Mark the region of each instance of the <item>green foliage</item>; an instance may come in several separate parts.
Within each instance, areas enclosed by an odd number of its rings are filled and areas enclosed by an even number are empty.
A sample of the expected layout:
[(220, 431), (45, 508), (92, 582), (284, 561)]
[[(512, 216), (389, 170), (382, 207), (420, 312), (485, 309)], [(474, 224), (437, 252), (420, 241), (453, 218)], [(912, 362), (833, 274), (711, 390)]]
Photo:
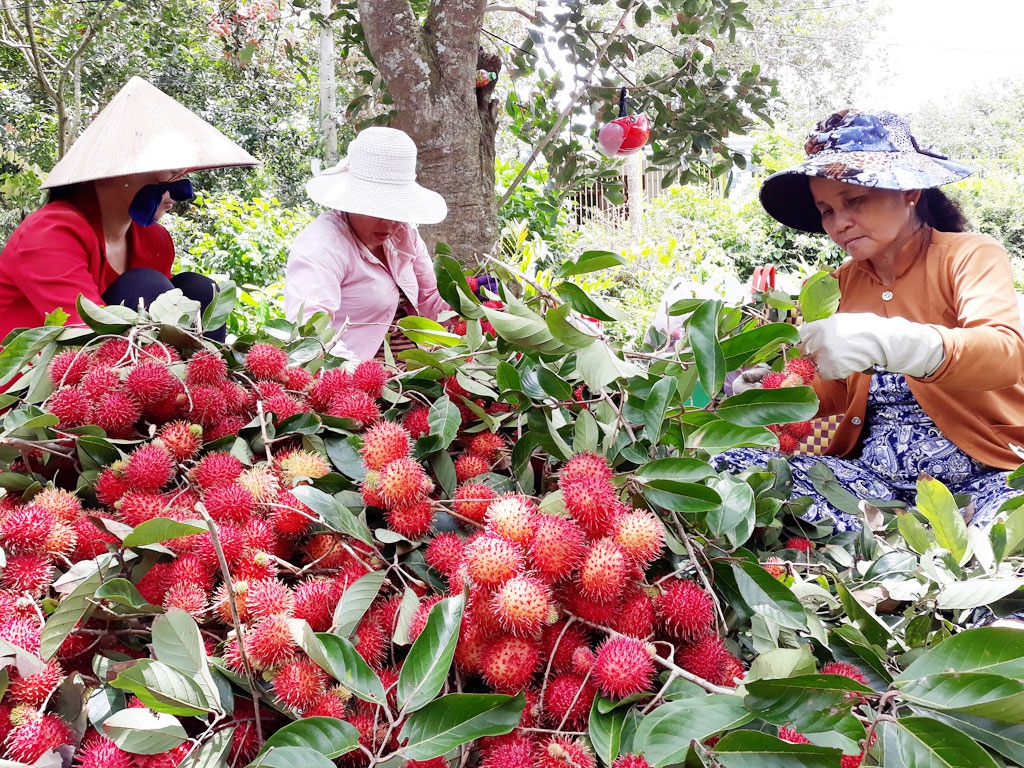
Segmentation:
[[(528, 170), (524, 178), (517, 183), (511, 196), (499, 210), (501, 225), (515, 231), (525, 230), (544, 241), (555, 258), (563, 255), (566, 244), (568, 217), (564, 198), (565, 190), (555, 185), (543, 167), (534, 167)], [(496, 192), (500, 197), (509, 188), (522, 167), (522, 163), (507, 163), (500, 158), (496, 162)]]

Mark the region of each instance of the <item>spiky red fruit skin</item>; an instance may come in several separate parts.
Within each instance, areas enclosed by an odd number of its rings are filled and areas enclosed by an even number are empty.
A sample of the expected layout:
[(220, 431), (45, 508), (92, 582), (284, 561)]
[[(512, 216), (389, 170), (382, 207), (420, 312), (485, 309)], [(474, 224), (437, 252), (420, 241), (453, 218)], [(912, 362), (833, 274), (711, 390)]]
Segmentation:
[(388, 373), (380, 362), (373, 360), (368, 360), (359, 364), (351, 375), (351, 382), (353, 386), (367, 394), (372, 398), (377, 399), (381, 397), (385, 385), (388, 379)]
[(780, 388), (787, 378), (787, 374), (780, 372), (771, 372), (762, 378), (761, 383), (763, 389), (773, 389)]
[(374, 400), (364, 392), (354, 389), (349, 389), (341, 392), (333, 399), (327, 412), (330, 416), (353, 419), (362, 426), (369, 425), (380, 418), (380, 411)]
[(253, 345), (245, 356), (245, 367), (256, 379), (275, 379), (283, 373), (288, 364), (287, 353), (275, 346), (267, 343), (261, 342)]
[(791, 537), (782, 545), (786, 548), (795, 549), (807, 553), (811, 552), (814, 548), (814, 544), (808, 539), (800, 537)]
[(468, 453), (458, 457), (455, 461), (455, 469), (457, 481), (462, 483), (470, 479), (486, 473), (490, 470), (490, 465), (488, 461), (481, 456), (472, 453)]
[(429, 423), (429, 408), (425, 406), (418, 406), (411, 409), (403, 418), (403, 424), (410, 433), (414, 439), (430, 433)]
[(55, 714), (40, 714), (27, 717), (25, 721), (11, 729), (4, 742), (7, 757), (20, 762), (30, 764), (35, 762), (46, 752), (71, 743), (73, 733), (66, 722)]
[(624, 591), (629, 571), (628, 559), (622, 549), (612, 539), (602, 539), (594, 544), (586, 555), (579, 571), (578, 577), (581, 590), (588, 597), (601, 601), (617, 599)]
[(510, 693), (522, 689), (530, 680), (540, 664), (540, 654), (539, 643), (532, 639), (513, 636), (504, 636), (496, 639), (485, 649), (481, 667), (484, 679), (491, 688), (500, 693)]
[(805, 385), (810, 385), (818, 376), (818, 370), (816, 364), (808, 358), (792, 358), (786, 362), (784, 369), (784, 373), (788, 376), (792, 375), (800, 378)]
[(656, 616), (654, 603), (650, 596), (642, 588), (630, 592), (625, 596), (618, 610), (613, 628), (617, 631), (625, 635), (638, 638), (647, 638), (653, 633)]
[(226, 483), (211, 488), (203, 493), (203, 503), (212, 518), (219, 523), (242, 525), (255, 513), (255, 501), (251, 492), (247, 489), (235, 483)]
[(66, 387), (54, 393), (47, 402), (46, 407), (49, 412), (58, 417), (59, 421), (58, 426), (65, 428), (78, 427), (93, 421), (94, 411), (93, 401), (82, 390), (72, 387)]
[(386, 505), (392, 507), (406, 506), (419, 500), (432, 490), (433, 484), (420, 464), (412, 458), (401, 458), (388, 463), (379, 472), (379, 492)]
[(84, 392), (93, 400), (97, 401), (107, 392), (121, 388), (121, 382), (118, 373), (108, 366), (95, 365), (82, 378), (78, 386)]
[(209, 595), (208, 591), (196, 584), (185, 582), (179, 582), (171, 585), (165, 594), (161, 605), (166, 609), (179, 608), (189, 613), (198, 620), (202, 618), (206, 611)]
[(249, 582), (246, 590), (245, 601), (246, 612), (250, 620), (254, 621), (273, 616), (282, 616), (287, 617), (293, 614), (295, 606), (295, 596), (289, 587), (276, 579), (265, 579)]
[(490, 503), (485, 516), (486, 530), (491, 534), (502, 537), (522, 546), (528, 545), (534, 536), (538, 513), (537, 508), (530, 499), (522, 495), (509, 493)]
[(96, 424), (102, 428), (110, 435), (116, 437), (123, 437), (130, 436), (133, 432), (133, 426), (140, 417), (142, 412), (140, 404), (131, 395), (114, 389), (101, 396), (97, 404), (94, 416)]
[(551, 594), (547, 586), (539, 579), (532, 576), (524, 575), (510, 578), (497, 588), (492, 599), (492, 609), (505, 630), (513, 634), (531, 636), (540, 631), (546, 621), (551, 605)]
[(434, 510), (429, 500), (421, 500), (405, 506), (395, 507), (386, 510), (386, 518), (389, 528), (407, 539), (414, 540), (420, 539), (428, 533), (434, 520)]
[(295, 657), (297, 651), (287, 617), (280, 615), (272, 615), (256, 623), (250, 630), (246, 638), (246, 651), (252, 664), (259, 670), (270, 670), (281, 666)]
[(663, 546), (664, 534), (661, 523), (654, 514), (645, 510), (635, 509), (621, 515), (615, 520), (613, 539), (632, 561), (643, 566), (659, 557)]
[(813, 434), (813, 424), (809, 421), (803, 421), (784, 425), (785, 432), (796, 440), (801, 441)]
[(315, 632), (325, 632), (330, 629), (333, 621), (333, 613), (334, 587), (331, 582), (319, 579), (312, 579), (300, 583), (295, 590), (295, 600), (294, 617), (306, 620)]
[(824, 674), (835, 674), (845, 676), (863, 685), (868, 685), (867, 678), (857, 666), (851, 663), (839, 661), (825, 663), (820, 671)]
[(787, 432), (783, 432), (778, 435), (779, 448), (779, 452), (787, 454), (794, 454), (800, 446), (797, 439)]
[(631, 754), (624, 754), (617, 757), (612, 764), (612, 768), (652, 768), (643, 755)]
[(580, 740), (558, 736), (535, 748), (535, 768), (596, 768), (596, 761), (589, 749)]
[(380, 670), (385, 664), (387, 660), (387, 649), (390, 639), (390, 633), (379, 623), (368, 614), (360, 623), (357, 628), (355, 646), (357, 652), (369, 666), (375, 670)]
[(50, 510), (31, 504), (12, 509), (0, 522), (0, 540), (8, 554), (36, 553), (41, 554), (46, 551), (46, 544), (57, 521), (56, 517)]
[(651, 653), (644, 642), (635, 638), (621, 637), (614, 637), (607, 640), (598, 647), (593, 669), (593, 676), (602, 693), (609, 698), (620, 699), (630, 695), (646, 692), (650, 688), (655, 672), (655, 667)]
[(655, 606), (659, 621), (665, 630), (673, 637), (689, 641), (714, 631), (715, 609), (711, 596), (697, 584), (689, 580), (675, 580), (665, 587), (655, 600)]
[(42, 704), (64, 679), (65, 675), (63, 668), (55, 661), (51, 661), (38, 673), (23, 678), (13, 671), (8, 692), (14, 703), (38, 706)]
[(37, 597), (41, 596), (53, 581), (53, 567), (47, 555), (31, 553), (9, 556), (3, 568), (1, 583), (3, 587), (19, 593), (27, 592)]
[(84, 741), (74, 757), (79, 761), (78, 768), (135, 768), (136, 755), (123, 751), (111, 739), (97, 735)]
[(455, 513), (461, 517), (480, 524), (484, 522), (489, 505), (498, 498), (498, 494), (488, 485), (481, 483), (465, 483), (457, 488), (453, 498)]
[(533, 535), (528, 547), (530, 561), (536, 570), (553, 583), (569, 576), (582, 564), (586, 550), (586, 533), (571, 519), (544, 514), (537, 517)]
[(742, 679), (744, 671), (740, 661), (728, 651), (719, 635), (715, 633), (709, 633), (687, 644), (681, 645), (677, 650), (675, 660), (679, 666), (713, 684), (734, 687), (737, 679)]
[(590, 538), (601, 538), (609, 533), (613, 518), (613, 513), (617, 510), (619, 500), (615, 489), (609, 481), (596, 475), (592, 475), (567, 482), (562, 478), (560, 484), (566, 509)]
[(311, 707), (307, 708), (303, 713), (303, 717), (333, 717), (337, 719), (344, 719), (346, 712), (346, 703), (335, 693), (331, 691), (327, 691), (316, 700)]
[(482, 585), (496, 586), (521, 573), (524, 567), (524, 559), (521, 549), (510, 541), (497, 537), (485, 535), (475, 539), (466, 546), (466, 565), (470, 577)]
[(789, 743), (804, 744), (812, 743), (806, 737), (794, 730), (786, 728), (779, 728), (779, 739)]
[(578, 623), (574, 623), (566, 626), (565, 619), (544, 628), (541, 640), (542, 656), (549, 661), (551, 673), (557, 674), (571, 670), (573, 665), (572, 660), (576, 650), (580, 648), (589, 648), (591, 640), (589, 632)]
[(187, 362), (185, 381), (190, 388), (200, 385), (215, 385), (227, 376), (227, 364), (220, 355), (205, 350), (197, 353)]
[(306, 505), (300, 501), (289, 491), (282, 491), (278, 496), (276, 503), (270, 514), (270, 520), (277, 531), (288, 536), (298, 536), (306, 532), (313, 521), (317, 519), (316, 514)]
[(333, 400), (343, 391), (351, 388), (350, 377), (348, 373), (341, 368), (319, 371), (309, 390), (309, 401), (318, 412), (327, 412)]
[(581, 479), (589, 477), (596, 477), (602, 480), (609, 480), (613, 476), (613, 472), (606, 459), (598, 454), (583, 452), (571, 457), (561, 472), (559, 481), (560, 485), (569, 484)]
[(50, 380), (54, 387), (77, 385), (92, 363), (91, 356), (80, 350), (66, 350), (54, 356), (51, 362), (48, 373)]
[(275, 675), (271, 682), (274, 692), (281, 701), (294, 709), (302, 711), (313, 705), (326, 691), (328, 680), (326, 673), (308, 657), (302, 656), (284, 665)]
[(149, 361), (142, 361), (131, 368), (126, 375), (124, 383), (127, 390), (144, 408), (157, 404), (176, 391), (179, 382), (170, 371), (164, 365)]
[(520, 736), (513, 736), (508, 740), (498, 744), (482, 753), (482, 759), (478, 768), (534, 768), (534, 756), (535, 744), (531, 739)]
[(174, 458), (168, 451), (159, 445), (149, 444), (139, 447), (128, 456), (124, 471), (124, 475), (129, 484), (133, 489), (145, 492), (157, 492), (169, 482), (174, 470)]
[(506, 447), (504, 438), (499, 434), (492, 432), (482, 432), (473, 436), (470, 440), (468, 446), (469, 452), (480, 456), (489, 462), (493, 462), (497, 458), (499, 453)]
[(216, 452), (208, 454), (201, 459), (191, 473), (193, 479), (204, 491), (217, 486), (234, 482), (245, 469), (244, 465), (235, 457), (225, 452)]
[(365, 465), (372, 470), (379, 470), (388, 463), (394, 460), (408, 457), (410, 452), (411, 436), (408, 430), (400, 425), (386, 421), (380, 421), (369, 428), (363, 435), (363, 447), (361, 451)]
[(226, 403), (221, 389), (215, 386), (201, 385), (192, 388), (190, 393), (191, 399), (191, 407), (188, 412), (189, 418), (199, 424), (206, 430), (212, 430), (226, 416), (225, 407)]
[(14, 617), (0, 622), (0, 638), (35, 654), (39, 652), (41, 637), (41, 622), (38, 618)]
[(459, 536), (453, 533), (446, 532), (434, 536), (425, 551), (425, 560), (429, 566), (443, 575), (449, 577), (456, 572), (458, 568), (465, 560), (465, 544)]
[(570, 730), (581, 730), (587, 722), (593, 701), (597, 691), (595, 685), (583, 677), (570, 673), (553, 676), (548, 682), (542, 706), (544, 720), (551, 728), (558, 728), (563, 725)]
[(198, 425), (193, 425), (183, 421), (175, 421), (165, 424), (160, 430), (158, 438), (160, 444), (178, 461), (184, 461), (191, 458), (197, 454), (202, 444), (202, 428)]

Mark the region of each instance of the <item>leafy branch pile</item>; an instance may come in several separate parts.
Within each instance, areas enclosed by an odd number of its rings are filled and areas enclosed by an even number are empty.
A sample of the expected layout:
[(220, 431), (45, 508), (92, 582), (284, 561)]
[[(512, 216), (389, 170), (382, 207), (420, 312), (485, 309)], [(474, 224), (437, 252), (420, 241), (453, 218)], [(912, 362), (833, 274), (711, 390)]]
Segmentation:
[[(1024, 632), (972, 623), (1018, 610), (1024, 512), (1010, 504), (989, 533), (967, 528), (957, 499), (933, 479), (921, 478), (916, 508), (876, 508), (840, 490), (822, 466), (815, 479), (834, 504), (861, 517), (864, 531), (835, 535), (799, 520), (807, 500), (791, 499), (785, 461), (738, 476), (716, 470), (711, 455), (738, 445), (778, 446), (778, 428), (813, 416), (814, 392), (799, 384), (723, 395), (725, 372), (762, 361), (783, 370), (794, 327), (765, 321), (793, 302), (777, 294), (746, 309), (711, 301), (682, 302), (672, 311), (689, 314), (682, 343), (658, 337), (639, 350), (619, 351), (601, 331), (619, 313), (581, 290), (571, 278), (616, 260), (596, 251), (560, 268), (550, 284), (478, 297), (454, 260), (438, 256), (439, 289), (461, 316), (454, 333), (429, 319), (405, 318), (400, 325), (421, 347), (402, 353), (404, 368), (370, 362), (350, 370), (331, 354), (325, 317), (297, 326), (280, 321), (224, 347), (192, 330), (221, 325), (232, 308), (231, 285), (201, 319), (195, 304), (170, 294), (144, 313), (79, 304), (86, 328), (33, 328), (7, 340), (0, 358), (0, 381), (8, 383), (0, 444), (0, 539), (5, 557), (0, 575), (1, 753), (6, 760), (49, 766), (277, 766), (478, 765), (488, 768), (660, 768), (693, 760), (707, 766), (1003, 765), (1024, 763)], [(816, 280), (801, 304), (808, 317), (832, 300)], [(691, 399), (698, 383), (711, 401), (701, 408)]]

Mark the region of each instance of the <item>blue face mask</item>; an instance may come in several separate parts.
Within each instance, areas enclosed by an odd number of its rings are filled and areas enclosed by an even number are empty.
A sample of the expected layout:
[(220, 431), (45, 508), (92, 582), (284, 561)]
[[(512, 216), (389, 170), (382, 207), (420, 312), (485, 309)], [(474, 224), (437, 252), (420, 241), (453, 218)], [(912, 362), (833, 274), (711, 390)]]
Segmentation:
[(194, 199), (193, 185), (187, 177), (175, 181), (149, 185), (142, 187), (133, 199), (129, 207), (129, 216), (137, 223), (142, 226), (148, 226), (154, 224), (164, 193), (169, 192), (172, 200), (179, 202)]

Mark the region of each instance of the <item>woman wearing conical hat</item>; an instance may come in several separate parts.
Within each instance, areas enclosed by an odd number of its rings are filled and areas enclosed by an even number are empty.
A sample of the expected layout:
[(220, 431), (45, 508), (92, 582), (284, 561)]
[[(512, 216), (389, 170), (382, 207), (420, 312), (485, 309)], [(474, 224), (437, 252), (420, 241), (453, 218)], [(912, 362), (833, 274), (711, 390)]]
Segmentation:
[(42, 186), (50, 190), (49, 202), (24, 220), (14, 231), (0, 255), (0, 340), (15, 328), (42, 326), (46, 315), (60, 308), (69, 315), (68, 324), (80, 323), (76, 308), (79, 294), (98, 304), (123, 304), (135, 308), (176, 287), (205, 306), (212, 300), (216, 286), (208, 278), (192, 273), (170, 275), (175, 251), (168, 231), (155, 221), (167, 210), (169, 201), (192, 199), (192, 187), (185, 175), (193, 169), (257, 165), (257, 160), (210, 125), (143, 79), (134, 76), (100, 113), (50, 173)]

